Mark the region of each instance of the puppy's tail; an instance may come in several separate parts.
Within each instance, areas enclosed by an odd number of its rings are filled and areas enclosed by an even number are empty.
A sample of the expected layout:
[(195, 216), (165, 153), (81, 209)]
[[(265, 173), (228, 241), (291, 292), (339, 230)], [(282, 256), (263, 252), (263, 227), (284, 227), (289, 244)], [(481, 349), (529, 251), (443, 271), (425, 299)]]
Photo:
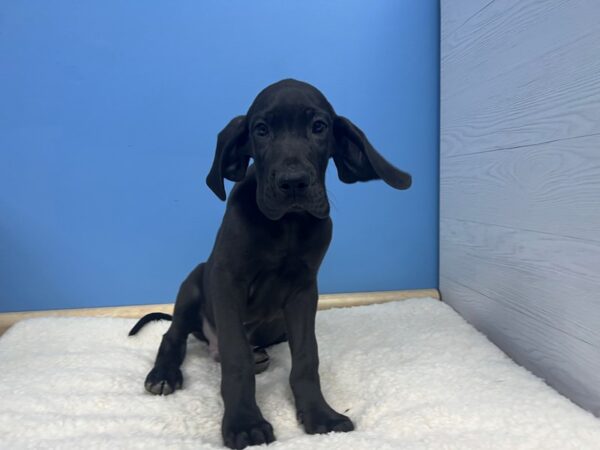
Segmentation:
[(172, 317), (171, 315), (159, 312), (154, 312), (146, 315), (141, 318), (134, 326), (129, 332), (128, 336), (133, 336), (144, 326), (149, 322), (159, 320), (165, 320), (172, 321)]

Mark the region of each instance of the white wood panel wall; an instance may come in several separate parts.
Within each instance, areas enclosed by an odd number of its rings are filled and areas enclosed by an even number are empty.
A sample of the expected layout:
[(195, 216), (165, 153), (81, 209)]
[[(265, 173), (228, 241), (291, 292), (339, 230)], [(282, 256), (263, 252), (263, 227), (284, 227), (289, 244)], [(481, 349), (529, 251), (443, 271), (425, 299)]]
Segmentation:
[(442, 297), (519, 363), (545, 379), (552, 386), (582, 406), (600, 416), (600, 0), (441, 0), (441, 105), (440, 288)]

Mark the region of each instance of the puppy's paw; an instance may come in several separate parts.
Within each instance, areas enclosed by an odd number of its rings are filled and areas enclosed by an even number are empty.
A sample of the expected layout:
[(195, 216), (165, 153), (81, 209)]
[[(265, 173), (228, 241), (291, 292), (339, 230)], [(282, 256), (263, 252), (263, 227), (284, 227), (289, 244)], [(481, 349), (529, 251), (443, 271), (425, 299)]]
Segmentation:
[(324, 407), (320, 408), (313, 408), (307, 411), (299, 411), (297, 415), (299, 422), (303, 424), (306, 433), (311, 434), (320, 434), (332, 432), (348, 432), (354, 430), (354, 426), (351, 420), (346, 416), (338, 413), (328, 407)]
[(258, 348), (253, 350), (254, 364), (254, 368), (255, 374), (261, 373), (267, 370), (270, 360), (269, 356), (265, 349)]
[(147, 375), (144, 386), (147, 391), (156, 395), (168, 395), (172, 393), (177, 389), (181, 389), (183, 381), (182, 371), (178, 368), (172, 368), (154, 367)]
[(225, 446), (234, 449), (242, 449), (250, 445), (269, 444), (275, 440), (273, 429), (270, 423), (260, 417), (259, 419), (250, 421), (240, 421), (232, 420), (224, 421), (222, 432)]

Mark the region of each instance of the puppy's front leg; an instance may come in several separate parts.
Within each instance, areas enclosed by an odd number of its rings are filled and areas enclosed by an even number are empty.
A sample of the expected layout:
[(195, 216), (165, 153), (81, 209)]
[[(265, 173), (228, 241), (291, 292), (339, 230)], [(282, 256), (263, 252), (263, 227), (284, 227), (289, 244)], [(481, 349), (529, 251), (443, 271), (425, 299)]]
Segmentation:
[(284, 314), (292, 358), (292, 367), (290, 377), (290, 382), (295, 400), (298, 420), (303, 424), (306, 432), (310, 434), (325, 433), (332, 431), (346, 432), (354, 430), (354, 425), (348, 417), (338, 413), (329, 406), (322, 394), (318, 369), (319, 361), (317, 343), (315, 333), (315, 320), (318, 298), (316, 281), (306, 288), (301, 290), (289, 299), (284, 307)]
[(271, 424), (264, 419), (255, 399), (255, 369), (254, 359), (247, 338), (243, 322), (247, 291), (226, 269), (214, 268), (207, 279), (207, 290), (213, 309), (216, 322), (219, 353), (221, 364), (221, 392), (224, 404), (224, 414), (222, 424), (222, 434), (225, 446), (236, 449), (241, 449), (247, 446), (273, 442), (275, 438)]

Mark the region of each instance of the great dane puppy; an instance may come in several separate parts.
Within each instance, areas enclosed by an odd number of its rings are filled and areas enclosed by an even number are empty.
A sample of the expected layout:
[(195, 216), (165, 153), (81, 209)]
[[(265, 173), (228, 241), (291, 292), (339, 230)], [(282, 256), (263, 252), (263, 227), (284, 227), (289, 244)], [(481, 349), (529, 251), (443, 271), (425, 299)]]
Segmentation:
[[(411, 183), (410, 175), (392, 166), (371, 145), (362, 131), (348, 119), (338, 115), (320, 91), (306, 82), (287, 79), (268, 86), (256, 98), (245, 115), (234, 117), (219, 134), (213, 164), (205, 182), (222, 201), (226, 199), (224, 178), (236, 182), (231, 192), (213, 250), (207, 261), (197, 266), (182, 283), (176, 301), (171, 325), (162, 339), (154, 367), (147, 376), (144, 387), (151, 393), (167, 395), (182, 387), (183, 378), (180, 368), (185, 356), (187, 336), (191, 333), (208, 344), (211, 352), (221, 365), (221, 392), (224, 404), (222, 435), (226, 446), (238, 449), (251, 445), (273, 442), (275, 438), (272, 427), (264, 418), (255, 400), (255, 372), (263, 371), (268, 363), (265, 347), (287, 340), (291, 351), (292, 367), (289, 378), (298, 418), (307, 433), (347, 432), (355, 429), (350, 419), (331, 408), (322, 394), (318, 370), (319, 362), (315, 329), (318, 294), (317, 274), (332, 237), (332, 222), (329, 216), (330, 208), (325, 187), (325, 173), (329, 159), (333, 158), (340, 179), (346, 183), (381, 179), (396, 189), (407, 189)], [(147, 321), (171, 316), (154, 313), (142, 318), (129, 334), (135, 334)]]

